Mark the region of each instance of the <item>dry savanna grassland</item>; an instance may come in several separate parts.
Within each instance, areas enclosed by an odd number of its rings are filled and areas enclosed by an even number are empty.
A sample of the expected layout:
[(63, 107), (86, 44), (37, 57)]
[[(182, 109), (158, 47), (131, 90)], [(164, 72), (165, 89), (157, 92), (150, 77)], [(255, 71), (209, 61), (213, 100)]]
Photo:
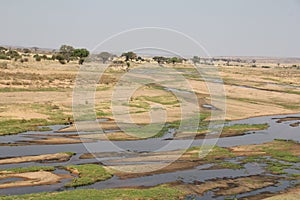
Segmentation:
[[(0, 170), (0, 180), (18, 177), (24, 180), (0, 183), (0, 189), (8, 188), (55, 184), (66, 179), (71, 179), (63, 187), (77, 187), (107, 180), (114, 176), (124, 180), (128, 179), (192, 169), (200, 165), (213, 164), (207, 170), (227, 169), (242, 170), (247, 163), (265, 163), (263, 169), (272, 175), (258, 175), (212, 180), (190, 184), (177, 181), (151, 187), (142, 187), (96, 190), (76, 190), (50, 193), (32, 194), (17, 196), (4, 196), (0, 199), (77, 199), (81, 194), (93, 199), (183, 199), (188, 195), (203, 195), (208, 191), (216, 191), (216, 195), (225, 196), (248, 192), (278, 184), (278, 176), (285, 173), (284, 169), (300, 170), (294, 167), (293, 163), (299, 163), (300, 150), (299, 143), (292, 141), (275, 140), (263, 144), (228, 147), (215, 147), (205, 159), (197, 157), (200, 151), (200, 147), (192, 147), (184, 152), (181, 157), (167, 167), (151, 172), (138, 172), (139, 168), (151, 168), (153, 164), (140, 164), (155, 161), (165, 161), (175, 157), (176, 151), (168, 151), (161, 153), (133, 153), (130, 158), (122, 158), (122, 154), (114, 152), (101, 152), (93, 154), (86, 153), (79, 156), (80, 160), (114, 156), (119, 158), (110, 160), (110, 165), (102, 166), (101, 164), (89, 163), (81, 165), (53, 166), (38, 166), (4, 169)], [(110, 65), (97, 84), (95, 91), (95, 114), (97, 118), (106, 120), (98, 121), (103, 130), (108, 130), (105, 135), (90, 133), (97, 128), (86, 124), (89, 134), (79, 135), (70, 133), (76, 132), (72, 110), (73, 91), (80, 66), (75, 60), (62, 64), (57, 61), (48, 59), (37, 61), (30, 54), (26, 62), (11, 60), (0, 60), (0, 137), (22, 133), (28, 131), (37, 131), (35, 140), (17, 141), (8, 143), (0, 142), (0, 146), (5, 146), (44, 145), (75, 144), (80, 143), (82, 138), (87, 142), (92, 142), (96, 140), (116, 140), (121, 141), (142, 139), (136, 136), (124, 133), (118, 126), (112, 113), (111, 100), (115, 86), (123, 75), (131, 69), (137, 68), (143, 63), (132, 61), (128, 64)], [(260, 58), (253, 62), (226, 62), (221, 59), (213, 62), (202, 63), (200, 66), (208, 76), (219, 76), (223, 82), (222, 84), (207, 80), (198, 74), (191, 62), (165, 64), (164, 67), (175, 69), (188, 81), (197, 97), (197, 103), (200, 109), (200, 126), (207, 127), (208, 120), (218, 120), (210, 116), (211, 108), (218, 110), (218, 105), (212, 105), (208, 83), (224, 89), (226, 104), (225, 120), (230, 121), (260, 116), (283, 114), (300, 113), (300, 60), (294, 59), (274, 59)], [(180, 102), (172, 92), (154, 83), (142, 86), (134, 92), (127, 105), (134, 123), (144, 125), (151, 122), (149, 113), (153, 107), (159, 105), (166, 110), (168, 127), (178, 128), (181, 118), (181, 111)], [(25, 163), (58, 162), (67, 162), (74, 156), (77, 152), (60, 152), (58, 153), (9, 157), (1, 156), (0, 165)], [(267, 129), (269, 124), (244, 124), (225, 127), (220, 137), (232, 137), (242, 135), (246, 132)], [(268, 194), (250, 195), (248, 199), (264, 198), (273, 199), (296, 199), (299, 195), (299, 185), (280, 194)], [(186, 132), (179, 135), (175, 134), (173, 139), (183, 139), (194, 137), (201, 140), (209, 131), (204, 128), (196, 132)], [(42, 131), (50, 131), (49, 125), (63, 125), (67, 125), (55, 134), (44, 135)], [(293, 180), (299, 180), (299, 174), (294, 173), (289, 177), (283, 177), (282, 181)], [(67, 170), (71, 175), (53, 173), (57, 169)], [(136, 169), (138, 173), (125, 173), (123, 168), (130, 169)], [(164, 127), (155, 137), (159, 138), (168, 130)], [(122, 166), (115, 163), (139, 163)], [(286, 118), (281, 121), (296, 120)], [(227, 161), (233, 158), (236, 162)], [(300, 126), (296, 122), (293, 126)], [(216, 75), (213, 69), (217, 69)]]

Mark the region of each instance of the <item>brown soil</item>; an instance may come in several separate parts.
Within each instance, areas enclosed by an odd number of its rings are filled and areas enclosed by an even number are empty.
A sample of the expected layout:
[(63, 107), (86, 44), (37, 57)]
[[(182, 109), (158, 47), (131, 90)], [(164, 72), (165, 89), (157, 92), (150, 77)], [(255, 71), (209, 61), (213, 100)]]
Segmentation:
[(206, 181), (203, 183), (185, 184), (181, 184), (174, 187), (176, 187), (183, 190), (193, 194), (202, 195), (206, 192), (212, 190), (217, 190), (213, 193), (217, 196), (225, 196), (234, 195), (251, 191), (269, 186), (275, 185), (277, 183), (276, 179), (278, 179), (276, 177), (266, 176), (250, 176), (248, 177), (244, 177), (232, 179), (219, 179), (210, 181)]
[(277, 119), (277, 121), (275, 122), (280, 123), (284, 122), (293, 121), (300, 120), (300, 117), (286, 117), (284, 118), (274, 118), (272, 119)]
[(30, 186), (45, 185), (54, 184), (60, 181), (61, 179), (66, 178), (71, 178), (64, 175), (62, 176), (54, 174), (50, 172), (42, 171), (38, 171), (40, 172), (32, 172), (20, 173), (8, 174), (0, 175), (0, 179), (13, 178), (24, 178), (24, 180), (17, 181), (0, 184), (0, 189), (4, 188), (19, 187)]
[(54, 154), (48, 154), (33, 156), (24, 156), (20, 157), (6, 158), (0, 159), (0, 165), (7, 164), (11, 164), (29, 162), (47, 161), (51, 161), (62, 162), (67, 161), (69, 160), (71, 156), (65, 153), (58, 153)]
[(296, 122), (289, 125), (292, 127), (298, 127), (300, 124), (300, 122)]

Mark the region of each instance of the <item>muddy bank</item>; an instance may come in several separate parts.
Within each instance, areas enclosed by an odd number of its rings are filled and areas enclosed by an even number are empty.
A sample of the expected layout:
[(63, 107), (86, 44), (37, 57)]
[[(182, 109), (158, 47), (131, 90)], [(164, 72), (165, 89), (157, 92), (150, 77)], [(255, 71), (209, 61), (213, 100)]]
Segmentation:
[(1, 179), (20, 178), (24, 180), (13, 181), (11, 182), (7, 182), (0, 184), (0, 189), (15, 187), (37, 186), (40, 185), (46, 185), (58, 183), (61, 179), (68, 178), (70, 178), (70, 176), (64, 175), (58, 175), (51, 172), (43, 171), (40, 171), (36, 172), (17, 173), (13, 173), (7, 172), (7, 174), (3, 173), (0, 174), (0, 181)]
[(215, 197), (220, 196), (228, 196), (235, 195), (248, 192), (266, 187), (274, 185), (278, 183), (276, 177), (268, 176), (250, 176), (248, 177), (244, 177), (231, 179), (229, 178), (212, 180), (203, 182), (204, 183), (196, 182), (192, 183), (194, 184), (183, 184), (175, 185), (175, 187), (181, 190), (185, 191), (189, 194), (195, 194), (199, 197), (203, 196), (206, 192), (210, 191), (214, 191), (213, 193)]
[(71, 153), (57, 153), (55, 154), (48, 154), (33, 156), (26, 156), (7, 158), (0, 158), (0, 165), (9, 164), (21, 163), (28, 162), (62, 162), (67, 161), (71, 158), (73, 154)]

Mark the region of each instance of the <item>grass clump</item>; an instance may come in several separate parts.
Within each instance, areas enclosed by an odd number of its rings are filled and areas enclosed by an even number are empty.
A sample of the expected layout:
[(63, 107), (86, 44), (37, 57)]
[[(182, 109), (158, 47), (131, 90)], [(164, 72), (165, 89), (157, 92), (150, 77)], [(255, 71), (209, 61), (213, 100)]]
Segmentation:
[(297, 145), (299, 144), (293, 141), (286, 141), (278, 140), (278, 139), (274, 141), (274, 145), (266, 146), (262, 146), (260, 149), (270, 155), (272, 158), (283, 161), (294, 163), (300, 162), (300, 160), (299, 156), (294, 155), (290, 150), (297, 147), (293, 145)]
[(242, 165), (231, 162), (223, 162), (221, 163), (220, 163), (216, 166), (218, 167), (224, 169), (222, 168), (231, 169), (240, 169), (244, 168)]
[(95, 164), (85, 164), (83, 165), (75, 165), (67, 166), (66, 169), (74, 173), (75, 171), (77, 172), (78, 170), (78, 178), (75, 178), (70, 182), (65, 185), (65, 187), (76, 187), (80, 186), (89, 185), (99, 181), (103, 181), (108, 179), (112, 177), (112, 174), (108, 172), (105, 168), (99, 165)]
[(36, 127), (42, 125), (47, 124), (47, 120), (43, 119), (32, 119), (28, 120), (22, 119), (23, 120), (17, 119), (10, 119), (6, 120), (0, 121), (0, 135), (7, 135), (16, 134), (28, 131), (45, 131), (45, 129)]
[(230, 158), (234, 157), (234, 154), (227, 149), (222, 147), (215, 146), (211, 149), (213, 150), (209, 152), (205, 158), (207, 161), (211, 162), (215, 162), (221, 159), (226, 158)]
[(277, 161), (273, 161), (270, 160), (266, 161), (267, 166), (266, 169), (272, 173), (275, 174), (286, 174), (286, 172), (284, 172), (284, 169), (287, 169), (291, 167), (292, 166), (293, 166), (292, 164), (288, 164)]
[[(221, 135), (224, 137), (242, 135), (246, 132), (251, 131), (263, 130), (268, 128), (269, 126), (269, 125), (265, 123), (266, 124), (237, 124), (229, 126), (225, 126), (223, 127)], [(217, 131), (220, 129), (211, 128), (213, 129), (208, 130), (206, 126), (208, 125), (208, 122), (204, 121), (201, 121), (200, 123), (202, 128), (197, 131), (200, 133), (204, 133)]]
[(255, 155), (253, 156), (249, 156), (244, 158), (239, 161), (242, 161), (240, 162), (244, 164), (247, 163), (251, 163), (255, 162), (258, 163), (263, 161), (267, 158), (265, 158), (261, 156)]
[(65, 115), (61, 109), (56, 105), (48, 104), (32, 104), (28, 106), (30, 107), (30, 109), (34, 110), (38, 113), (43, 114), (48, 116), (48, 118), (46, 119), (28, 119), (30, 120), (22, 119), (11, 119), (1, 120), (0, 123), (0, 135), (7, 135), (16, 134), (28, 131), (51, 131), (51, 128), (47, 127), (37, 127), (40, 126), (46, 126), (66, 123), (68, 118), (72, 117), (68, 115)]
[(138, 99), (140, 99), (156, 103), (164, 105), (173, 105), (178, 103), (180, 102), (176, 99), (177, 98), (171, 95), (167, 95), (169, 96), (143, 96)]
[[(203, 146), (201, 147), (195, 146), (188, 149), (187, 149), (186, 153), (192, 152), (193, 151), (197, 151), (191, 154), (192, 159), (193, 158), (196, 158), (201, 157), (201, 153), (203, 153), (205, 156), (205, 157), (202, 158), (209, 163), (220, 162), (225, 158), (231, 158), (235, 156), (231, 151), (227, 149), (222, 147), (214, 146), (215, 147), (207, 146)], [(205, 155), (205, 152), (208, 152), (207, 155)]]
[(7, 172), (7, 171), (13, 173), (22, 173), (29, 172), (46, 171), (54, 171), (55, 169), (55, 167), (51, 166), (30, 166), (32, 167), (16, 168), (2, 169), (1, 168), (0, 173)]
[(181, 190), (163, 185), (160, 186), (157, 186), (152, 188), (142, 189), (107, 189), (103, 190), (87, 189), (82, 189), (66, 191), (61, 192), (45, 193), (41, 193), (31, 194), (12, 196), (0, 197), (1, 200), (28, 200), (32, 199), (41, 200), (54, 200), (58, 199), (65, 200), (75, 200), (88, 199), (90, 200), (109, 199), (117, 200), (122, 199), (154, 199), (158, 200), (173, 199), (181, 199), (186, 193)]

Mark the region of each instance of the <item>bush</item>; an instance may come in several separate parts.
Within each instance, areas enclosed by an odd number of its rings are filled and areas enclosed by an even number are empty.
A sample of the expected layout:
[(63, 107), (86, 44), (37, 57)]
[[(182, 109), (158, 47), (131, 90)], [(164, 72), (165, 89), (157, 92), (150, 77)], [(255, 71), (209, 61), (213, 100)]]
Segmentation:
[(65, 60), (65, 56), (61, 54), (58, 54), (55, 56), (55, 60), (56, 58), (59, 62), (61, 60)]
[(20, 59), (20, 61), (21, 63), (30, 61), (27, 59), (29, 58), (22, 58), (24, 59)]
[(40, 60), (41, 62), (41, 58), (42, 57), (39, 56), (35, 57), (35, 60), (39, 62)]
[(43, 55), (41, 58), (45, 60), (49, 59), (48, 58), (47, 55)]
[(24, 48), (23, 51), (25, 53), (31, 53), (31, 50), (27, 48)]
[(3, 54), (0, 54), (0, 59), (6, 60), (10, 60), (11, 59), (7, 56)]
[(262, 68), (272, 68), (269, 66), (262, 66)]
[(62, 64), (66, 64), (66, 61), (64, 60), (59, 60), (59, 63)]
[(20, 58), (20, 54), (16, 51), (14, 50), (10, 50), (5, 54), (11, 58), (18, 58), (16, 59)]

